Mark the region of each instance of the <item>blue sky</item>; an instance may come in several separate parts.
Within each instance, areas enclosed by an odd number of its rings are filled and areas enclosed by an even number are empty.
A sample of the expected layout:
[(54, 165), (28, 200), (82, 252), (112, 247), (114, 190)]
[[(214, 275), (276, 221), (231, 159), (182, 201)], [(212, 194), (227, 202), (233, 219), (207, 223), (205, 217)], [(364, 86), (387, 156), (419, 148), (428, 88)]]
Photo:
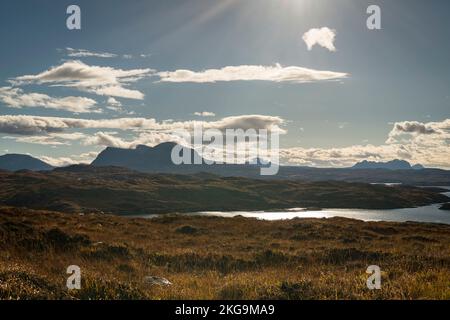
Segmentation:
[[(133, 146), (133, 140), (151, 144), (165, 139), (160, 130), (164, 120), (172, 119), (178, 123), (187, 123), (191, 120), (205, 121), (215, 126), (231, 117), (258, 115), (262, 123), (281, 127), (287, 132), (280, 138), (284, 154), (293, 164), (324, 166), (345, 166), (362, 159), (381, 160), (400, 158), (437, 167), (450, 167), (449, 152), (450, 57), (450, 3), (444, 0), (424, 1), (398, 0), (393, 1), (319, 0), (226, 0), (120, 1), (19, 1), (5, 0), (0, 3), (0, 36), (2, 43), (0, 56), (0, 127), (0, 153), (29, 153), (57, 164), (89, 160), (106, 146)], [(328, 71), (333, 74), (316, 81), (302, 81), (246, 80), (193, 82), (176, 78), (176, 74), (164, 77), (159, 73), (187, 70), (202, 78), (212, 76), (201, 72), (228, 66), (261, 66), (262, 78), (273, 68), (306, 68), (315, 72)], [(138, 78), (114, 77), (113, 82), (130, 91), (124, 94), (112, 93), (107, 82), (108, 92), (98, 86), (55, 80), (43, 82), (43, 72), (59, 66), (86, 68), (87, 72), (134, 71)], [(158, 127), (156, 136), (149, 137), (151, 130), (141, 131), (114, 125), (86, 125), (19, 131), (10, 129), (36, 119), (29, 117), (83, 119), (94, 120), (126, 118), (154, 119)], [(335, 52), (316, 44), (309, 51), (302, 37), (310, 29), (325, 27), (335, 31)], [(81, 7), (82, 30), (66, 29), (66, 9), (72, 3)], [(371, 3), (381, 7), (381, 30), (369, 30), (366, 26), (366, 9)], [(83, 102), (91, 112), (74, 112), (73, 103)], [(207, 111), (215, 116), (205, 117), (194, 114)], [(78, 98), (69, 104), (65, 97)]]

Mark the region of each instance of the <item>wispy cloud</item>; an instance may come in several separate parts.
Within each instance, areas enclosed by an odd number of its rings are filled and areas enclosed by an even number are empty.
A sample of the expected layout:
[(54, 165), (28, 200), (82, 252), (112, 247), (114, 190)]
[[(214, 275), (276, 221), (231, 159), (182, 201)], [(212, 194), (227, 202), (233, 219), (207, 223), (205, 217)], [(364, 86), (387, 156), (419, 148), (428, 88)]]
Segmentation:
[(217, 129), (221, 130), (232, 129), (253, 129), (257, 130), (262, 129), (283, 131), (280, 127), (285, 122), (282, 118), (274, 116), (258, 115), (245, 115), (226, 117), (216, 121), (158, 121), (152, 118), (127, 118), (105, 119), (85, 119), (54, 117), (50, 117), (23, 115), (0, 115), (0, 133), (31, 135), (64, 131), (68, 129), (105, 129), (138, 130), (142, 131), (149, 130), (164, 131), (168, 132), (176, 130), (192, 130), (195, 125), (200, 125), (207, 129)]
[(123, 111), (122, 108), (122, 103), (116, 99), (112, 97), (109, 97), (107, 101), (107, 108), (111, 110), (120, 112)]
[(116, 53), (95, 51), (84, 49), (77, 49), (69, 47), (64, 48), (66, 49), (56, 49), (60, 52), (64, 52), (67, 57), (74, 58), (84, 58), (88, 57), (101, 58), (116, 58), (120, 57), (124, 59), (143, 58), (147, 58), (151, 57), (151, 54), (144, 54), (146, 53), (136, 54), (126, 53), (121, 55)]
[(322, 46), (332, 52), (336, 51), (334, 43), (336, 36), (336, 31), (327, 27), (320, 28), (314, 28), (304, 33), (302, 39), (306, 43), (308, 50), (312, 50), (312, 48), (316, 45)]
[(216, 114), (212, 112), (207, 111), (204, 111), (200, 112), (195, 112), (194, 115), (202, 117), (214, 117)]
[(152, 74), (154, 70), (148, 68), (144, 69), (132, 69), (128, 70), (118, 69), (111, 67), (91, 66), (77, 60), (65, 61), (62, 65), (52, 67), (49, 69), (37, 74), (20, 76), (10, 80), (13, 85), (40, 84), (47, 84), (53, 86), (63, 86), (75, 88), (79, 90), (101, 95), (143, 100), (144, 95), (141, 91), (126, 88), (126, 86)]
[(92, 162), (98, 154), (99, 153), (94, 151), (92, 152), (88, 152), (77, 155), (71, 155), (64, 157), (37, 156), (37, 159), (38, 158), (47, 163), (54, 166), (59, 167), (82, 163), (87, 164)]
[(206, 83), (237, 81), (265, 81), (280, 82), (303, 83), (342, 79), (348, 77), (349, 73), (316, 70), (295, 66), (282, 67), (279, 63), (274, 66), (247, 65), (233, 66), (227, 66), (220, 69), (209, 69), (197, 72), (183, 69), (172, 71), (157, 72), (161, 82), (183, 82)]
[(117, 54), (105, 52), (96, 52), (83, 49), (75, 49), (68, 47), (67, 46), (66, 51), (67, 56), (75, 58), (91, 57), (106, 58), (113, 58), (117, 57)]
[(12, 140), (19, 143), (26, 143), (42, 145), (51, 146), (69, 145), (69, 143), (67, 142), (63, 142), (55, 140), (53, 137), (49, 136), (4, 136), (3, 139)]
[(22, 136), (4, 136), (3, 139), (10, 139), (20, 143), (25, 143), (45, 145), (56, 146), (67, 145), (71, 145), (72, 140), (73, 141), (85, 139), (89, 137), (83, 133), (79, 132), (72, 133), (50, 133), (46, 135)]
[(5, 87), (0, 87), (0, 101), (4, 103), (7, 106), (12, 108), (39, 107), (50, 109), (63, 110), (75, 113), (85, 113), (100, 112), (99, 108), (95, 108), (97, 102), (91, 98), (70, 96), (62, 98), (58, 97), (53, 97), (40, 93), (25, 93), (21, 88)]

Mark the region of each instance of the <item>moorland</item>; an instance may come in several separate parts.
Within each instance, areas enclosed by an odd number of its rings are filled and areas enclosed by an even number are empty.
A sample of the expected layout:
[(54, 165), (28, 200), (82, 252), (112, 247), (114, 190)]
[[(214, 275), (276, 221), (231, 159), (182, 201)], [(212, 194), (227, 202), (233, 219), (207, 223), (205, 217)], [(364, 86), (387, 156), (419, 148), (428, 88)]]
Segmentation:
[(0, 205), (74, 213), (95, 212), (123, 215), (131, 215), (205, 211), (261, 210), (297, 208), (348, 208), (371, 209), (390, 209), (423, 206), (431, 204), (448, 202), (450, 198), (439, 192), (447, 191), (439, 188), (425, 188), (398, 185), (394, 186), (376, 185), (364, 183), (337, 181), (267, 180), (239, 177), (223, 177), (207, 173), (201, 173), (186, 175), (144, 173), (117, 167), (74, 166), (38, 172), (25, 170), (14, 172), (0, 171)]
[[(421, 223), (366, 222), (341, 218), (323, 219), (297, 219), (282, 221), (264, 221), (239, 217), (229, 218), (167, 215), (152, 219), (135, 218), (95, 214), (72, 214), (7, 207), (1, 207), (0, 212), (0, 299), (450, 299), (450, 225)], [(366, 268), (370, 265), (378, 265), (382, 271), (382, 286), (380, 290), (368, 290)], [(81, 269), (81, 290), (68, 290), (66, 286), (68, 265), (78, 265)], [(173, 285), (165, 286), (150, 283), (146, 280), (149, 276), (167, 278)]]

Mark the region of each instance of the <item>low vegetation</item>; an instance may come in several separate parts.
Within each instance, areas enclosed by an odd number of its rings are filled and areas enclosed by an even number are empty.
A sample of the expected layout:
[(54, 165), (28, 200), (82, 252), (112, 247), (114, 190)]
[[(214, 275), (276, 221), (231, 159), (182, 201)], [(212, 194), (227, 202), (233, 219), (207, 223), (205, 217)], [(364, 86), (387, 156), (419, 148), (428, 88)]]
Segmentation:
[[(167, 215), (153, 219), (129, 218), (100, 214), (72, 214), (7, 207), (1, 207), (0, 212), (0, 299), (283, 299), (450, 299), (450, 225), (417, 223), (365, 222), (341, 218), (325, 219), (296, 219), (285, 221), (263, 221), (241, 217), (229, 218)], [(382, 270), (382, 290), (369, 290), (366, 286), (366, 267), (377, 264)], [(81, 290), (67, 290), (66, 285), (68, 265), (79, 265), (82, 273)], [(144, 281), (150, 276), (167, 278), (172, 286), (160, 286)]]

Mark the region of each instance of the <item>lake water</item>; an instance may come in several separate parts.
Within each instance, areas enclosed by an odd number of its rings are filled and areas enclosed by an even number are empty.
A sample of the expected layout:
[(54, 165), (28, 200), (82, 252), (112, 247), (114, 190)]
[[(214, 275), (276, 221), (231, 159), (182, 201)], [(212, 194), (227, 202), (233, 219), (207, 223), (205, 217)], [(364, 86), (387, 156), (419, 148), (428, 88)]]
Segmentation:
[[(230, 217), (241, 216), (255, 218), (265, 220), (280, 220), (298, 218), (321, 218), (342, 217), (362, 220), (367, 221), (388, 221), (403, 222), (407, 221), (428, 222), (450, 224), (450, 211), (439, 210), (440, 204), (436, 204), (428, 206), (413, 208), (382, 210), (352, 209), (324, 209), (320, 211), (310, 211), (300, 208), (295, 208), (283, 211), (236, 211), (232, 212), (210, 211), (191, 213), (186, 213), (185, 215)], [(450, 197), (450, 188), (448, 187), (441, 187), (449, 190), (444, 194)], [(140, 216), (147, 218), (157, 217), (157, 215)]]

